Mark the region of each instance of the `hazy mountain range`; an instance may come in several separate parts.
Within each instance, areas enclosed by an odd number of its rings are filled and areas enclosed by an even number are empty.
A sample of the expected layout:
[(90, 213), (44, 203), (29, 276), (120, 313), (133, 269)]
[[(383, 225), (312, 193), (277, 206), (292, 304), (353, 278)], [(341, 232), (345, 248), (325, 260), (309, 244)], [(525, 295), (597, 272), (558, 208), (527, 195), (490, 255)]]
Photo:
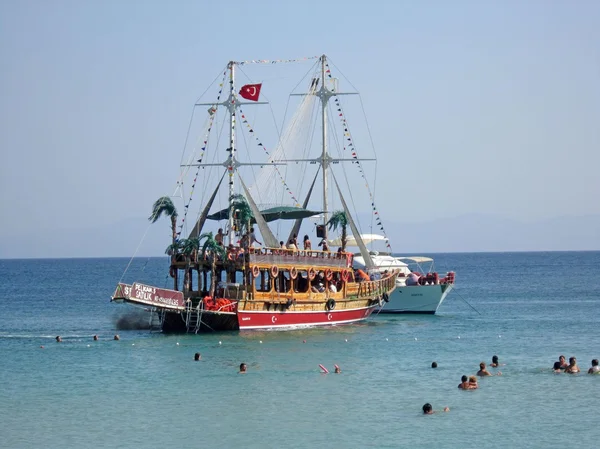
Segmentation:
[[(475, 214), (421, 223), (397, 223), (385, 222), (385, 228), (390, 238), (394, 252), (409, 254), (451, 252), (471, 252), (600, 250), (600, 215), (578, 216), (565, 216), (530, 222), (522, 222), (491, 215)], [(49, 229), (41, 227), (34, 233), (19, 235), (3, 233), (0, 239), (0, 258), (122, 257), (141, 256), (161, 256), (170, 242), (169, 220), (162, 220), (151, 226), (144, 216), (103, 226), (86, 229)], [(312, 234), (313, 242), (318, 239)], [(146, 231), (146, 237), (140, 242)]]

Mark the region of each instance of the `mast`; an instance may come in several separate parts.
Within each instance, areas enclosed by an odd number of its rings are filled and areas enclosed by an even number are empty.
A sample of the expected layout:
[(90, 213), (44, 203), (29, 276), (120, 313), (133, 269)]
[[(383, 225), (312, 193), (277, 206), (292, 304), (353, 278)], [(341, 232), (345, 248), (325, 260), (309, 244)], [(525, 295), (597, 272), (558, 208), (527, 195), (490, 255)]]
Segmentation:
[(229, 131), (230, 143), (228, 150), (230, 153), (227, 163), (228, 163), (229, 187), (229, 218), (228, 222), (229, 228), (229, 244), (233, 244), (235, 239), (234, 222), (233, 198), (234, 192), (234, 179), (235, 157), (235, 112), (236, 108), (235, 87), (235, 70), (234, 72), (235, 65), (234, 61), (230, 61), (228, 65), (230, 73), (230, 93), (227, 106), (230, 114), (230, 127)]
[(321, 56), (321, 87), (319, 93), (319, 97), (321, 101), (322, 111), (322, 150), (321, 163), (323, 170), (323, 212), (324, 210), (323, 219), (323, 223), (325, 226), (325, 239), (327, 235), (326, 226), (328, 220), (327, 175), (328, 171), (327, 150), (327, 104), (330, 94), (330, 93), (326, 87), (325, 80), (326, 54)]

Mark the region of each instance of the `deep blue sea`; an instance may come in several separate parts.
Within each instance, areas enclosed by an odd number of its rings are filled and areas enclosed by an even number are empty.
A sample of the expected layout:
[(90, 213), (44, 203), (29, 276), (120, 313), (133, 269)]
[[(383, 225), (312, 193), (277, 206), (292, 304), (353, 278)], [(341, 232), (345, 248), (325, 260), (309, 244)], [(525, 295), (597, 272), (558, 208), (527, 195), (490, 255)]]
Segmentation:
[[(600, 252), (543, 252), (532, 253), (435, 254), (437, 271), (456, 270), (457, 286), (435, 316), (403, 315), (373, 317), (363, 324), (292, 331), (256, 331), (193, 335), (163, 335), (157, 331), (116, 329), (118, 319), (131, 316), (132, 306), (109, 303), (109, 298), (130, 260), (122, 259), (0, 260), (0, 448), (172, 448), (195, 447), (224, 448), (397, 448), (402, 447), (497, 448), (597, 446), (600, 436), (600, 376), (585, 375), (592, 358), (600, 358)], [(123, 280), (166, 285), (167, 258), (134, 259)], [(500, 357), (502, 375), (482, 379), (476, 392), (456, 389), (462, 374), (475, 374), (480, 360), (489, 363), (494, 353)], [(559, 355), (576, 356), (583, 373), (579, 375), (553, 374), (550, 368)], [(424, 416), (420, 408), (429, 401), (437, 411), (448, 405), (451, 412)], [(321, 374), (318, 365), (342, 367), (342, 374)], [(248, 363), (248, 374), (238, 375), (239, 363)], [(195, 351), (203, 354), (200, 362), (192, 361)], [(57, 334), (65, 341), (55, 343)], [(112, 341), (117, 332), (122, 340)], [(432, 360), (440, 367), (431, 369)]]

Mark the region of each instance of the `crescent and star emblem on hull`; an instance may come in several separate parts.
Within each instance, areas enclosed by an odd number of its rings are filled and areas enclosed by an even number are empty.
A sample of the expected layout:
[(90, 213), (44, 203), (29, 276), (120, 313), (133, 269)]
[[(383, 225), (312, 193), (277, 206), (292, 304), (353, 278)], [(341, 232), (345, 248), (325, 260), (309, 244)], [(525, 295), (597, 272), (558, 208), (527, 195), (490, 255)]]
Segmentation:
[(276, 316), (272, 316), (272, 317), (271, 319), (273, 324), (276, 323), (277, 319)]
[(332, 315), (330, 312), (327, 316), (327, 319), (330, 320), (332, 319)]

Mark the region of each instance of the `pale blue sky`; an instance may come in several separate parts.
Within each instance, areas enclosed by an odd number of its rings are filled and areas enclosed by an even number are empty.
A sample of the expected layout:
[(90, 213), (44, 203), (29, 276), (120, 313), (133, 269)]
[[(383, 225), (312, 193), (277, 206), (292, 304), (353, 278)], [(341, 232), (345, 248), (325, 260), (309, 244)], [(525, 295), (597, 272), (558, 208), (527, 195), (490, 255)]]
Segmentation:
[[(85, 229), (148, 216), (151, 204), (159, 196), (172, 193), (192, 105), (229, 60), (296, 58), (326, 53), (361, 93), (379, 157), (376, 200), (385, 222), (426, 222), (468, 214), (493, 213), (509, 219), (531, 221), (567, 215), (600, 215), (600, 130), (600, 1), (309, 1), (297, 2), (273, 1), (58, 1), (4, 0), (0, 2), (0, 146), (1, 150), (0, 181), (0, 232), (5, 240), (60, 229)], [(408, 199), (398, 195), (399, 183), (410, 186)]]

